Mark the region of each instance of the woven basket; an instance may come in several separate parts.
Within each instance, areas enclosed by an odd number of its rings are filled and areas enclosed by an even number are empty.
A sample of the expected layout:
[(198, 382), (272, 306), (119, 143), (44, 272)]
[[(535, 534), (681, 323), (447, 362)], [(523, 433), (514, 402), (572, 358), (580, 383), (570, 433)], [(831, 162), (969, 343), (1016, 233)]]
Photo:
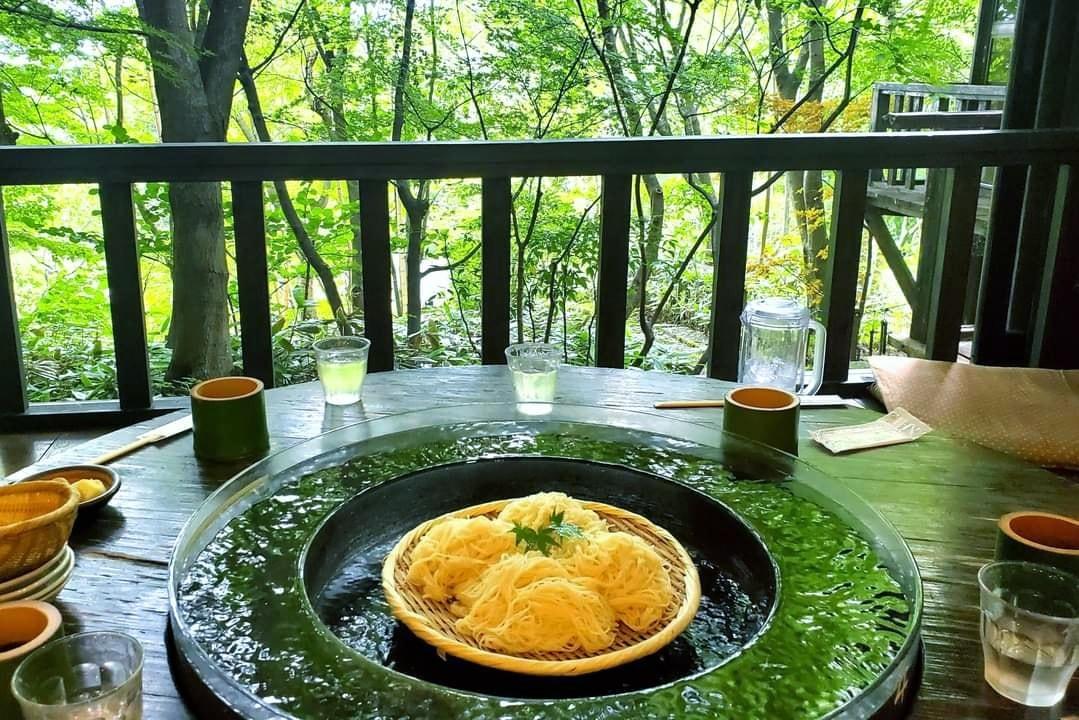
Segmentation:
[(65, 480), (45, 480), (19, 483), (0, 487), (0, 581), (12, 578), (33, 570), (56, 556), (68, 541), (76, 515), (79, 495)]
[(620, 623), (616, 626), (614, 643), (608, 648), (597, 652), (548, 652), (517, 654), (500, 653), (483, 648), (472, 637), (458, 632), (455, 625), (457, 618), (450, 610), (450, 601), (436, 602), (425, 599), (407, 580), (412, 550), (431, 526), (448, 517), (495, 516), (510, 500), (506, 499), (469, 507), (422, 523), (404, 536), (389, 553), (383, 565), (382, 582), (387, 601), (395, 616), (415, 634), (440, 652), (474, 663), (505, 671), (532, 675), (555, 676), (581, 675), (616, 667), (654, 653), (673, 641), (691, 622), (699, 606), (701, 590), (696, 568), (686, 550), (666, 531), (643, 517), (613, 506), (595, 502), (582, 502), (583, 506), (594, 511), (614, 529), (639, 536), (656, 550), (668, 567), (674, 593), (662, 619), (646, 632), (637, 632)]

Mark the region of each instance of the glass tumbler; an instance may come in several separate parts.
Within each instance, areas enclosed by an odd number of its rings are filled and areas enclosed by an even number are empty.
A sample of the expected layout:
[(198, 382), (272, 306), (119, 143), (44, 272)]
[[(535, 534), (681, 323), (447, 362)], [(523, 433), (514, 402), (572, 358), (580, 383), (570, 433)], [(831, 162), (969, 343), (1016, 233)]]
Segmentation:
[(12, 679), (12, 691), (21, 708), (25, 720), (142, 720), (142, 682), (143, 650), (138, 641), (127, 635), (115, 632), (87, 632), (55, 640), (28, 655), (16, 670)]
[(1070, 679), (1079, 665), (1079, 578), (1056, 568), (1025, 562), (995, 562), (982, 567), (978, 575), (981, 598), (981, 635), (985, 665), (984, 674), (987, 683), (1004, 697), (1027, 706), (1050, 707), (1063, 700)]
[(370, 341), (366, 338), (355, 336), (342, 336), (323, 339), (312, 344), (316, 358), (317, 373), (322, 386), (326, 403), (333, 405), (348, 405), (360, 401), (367, 370)]
[(545, 343), (520, 343), (508, 346), (505, 351), (517, 402), (522, 403), (552, 403), (555, 393), (558, 367), (562, 357), (560, 350), (556, 346)]

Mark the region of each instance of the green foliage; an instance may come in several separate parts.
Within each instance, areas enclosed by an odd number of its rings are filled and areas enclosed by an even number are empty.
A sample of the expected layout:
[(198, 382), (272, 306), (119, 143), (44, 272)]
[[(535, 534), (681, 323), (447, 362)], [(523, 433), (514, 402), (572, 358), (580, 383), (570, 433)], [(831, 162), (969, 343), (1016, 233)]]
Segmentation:
[(582, 530), (575, 524), (564, 521), (564, 512), (551, 512), (548, 524), (539, 528), (533, 528), (521, 525), (515, 522), (510, 532), (515, 535), (516, 545), (523, 545), (525, 551), (537, 551), (546, 556), (550, 554), (552, 549), (561, 547), (563, 539), (579, 539), (584, 537)]
[[(404, 141), (595, 137), (632, 134), (705, 135), (767, 131), (793, 104), (777, 97), (769, 54), (767, 6), (780, 9), (791, 48), (806, 44), (811, 24), (824, 23), (823, 59), (828, 67), (839, 58), (854, 30), (857, 0), (746, 2), (742, 0), (706, 0), (700, 6), (689, 34), (689, 5), (636, 0), (601, 5), (573, 0), (430, 0), (415, 3), (410, 67), (399, 108), (394, 106), (407, 0), (355, 3), (338, 0), (256, 0), (245, 44), (272, 136), (279, 141), (389, 141), (397, 110)], [(0, 114), (24, 145), (156, 142), (159, 124), (144, 37), (132, 2), (30, 0), (0, 15)], [(3, 188), (31, 399), (96, 399), (116, 394), (109, 307), (96, 188)], [(635, 201), (630, 268), (645, 309), (633, 308), (627, 322), (627, 361), (642, 368), (698, 373), (708, 344), (715, 236), (708, 231), (723, 187), (719, 177), (662, 176)], [(592, 361), (600, 226), (596, 178), (544, 178), (515, 178), (511, 337), (554, 342), (574, 364)], [(393, 192), (391, 240), (395, 255), (395, 290), (403, 305), (408, 282), (420, 283), (423, 312), (419, 332), (408, 333), (403, 308), (395, 304), (397, 366), (464, 365), (478, 361), (481, 293), (479, 182), (439, 181), (409, 187), (430, 205), (422, 220), (422, 278), (408, 277), (404, 261), (408, 240), (405, 207)], [(865, 4), (847, 103), (844, 73), (838, 70), (825, 83), (822, 102), (808, 102), (780, 128), (787, 132), (818, 130), (825, 114), (842, 110), (831, 130), (863, 130), (868, 122), (869, 89), (874, 81), (963, 82), (968, 62), (977, 0), (871, 0)], [(313, 380), (312, 341), (338, 332), (319, 282), (301, 252), (272, 183), (264, 189), (276, 384)], [(168, 185), (148, 182), (133, 187), (154, 387), (161, 394), (184, 392), (191, 381), (166, 382), (173, 248)], [(781, 180), (754, 199), (747, 287), (752, 297), (777, 293), (817, 301), (820, 289)], [(359, 281), (357, 196), (345, 182), (305, 181), (286, 184), (302, 224), (333, 273), (352, 328), (363, 329), (363, 308), (353, 306), (351, 287)], [(861, 334), (885, 317), (902, 325), (907, 312), (879, 257), (874, 257)], [(255, 140), (250, 113), (238, 92), (228, 136), (231, 141)], [(234, 256), (229, 256), (233, 337), (239, 333)], [(97, 30), (59, 27), (47, 17), (72, 20)], [(222, 195), (226, 219), (232, 216), (227, 184)], [(906, 238), (902, 250), (914, 259), (917, 245)], [(684, 36), (690, 41), (672, 79)], [(234, 339), (233, 358), (240, 367), (240, 340)]]

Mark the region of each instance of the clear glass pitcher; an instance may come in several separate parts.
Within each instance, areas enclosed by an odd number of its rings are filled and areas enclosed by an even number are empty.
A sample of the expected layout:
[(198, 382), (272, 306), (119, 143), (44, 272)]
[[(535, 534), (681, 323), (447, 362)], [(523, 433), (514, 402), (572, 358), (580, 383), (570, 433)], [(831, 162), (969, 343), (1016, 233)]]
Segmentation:
[[(738, 377), (740, 383), (776, 387), (800, 394), (815, 394), (822, 384), (823, 360), (826, 334), (823, 326), (810, 318), (809, 310), (797, 301), (785, 298), (767, 298), (749, 302), (741, 316), (742, 332)], [(812, 380), (807, 383), (805, 379), (805, 360), (809, 329), (816, 333)]]

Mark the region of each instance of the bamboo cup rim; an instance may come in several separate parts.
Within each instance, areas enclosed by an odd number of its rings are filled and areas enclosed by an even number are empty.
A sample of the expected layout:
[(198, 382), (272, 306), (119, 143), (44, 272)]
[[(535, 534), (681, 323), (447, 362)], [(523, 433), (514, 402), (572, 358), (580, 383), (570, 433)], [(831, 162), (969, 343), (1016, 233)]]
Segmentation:
[(255, 395), (265, 389), (262, 381), (256, 378), (241, 376), (229, 376), (202, 381), (191, 389), (191, 396), (201, 401), (208, 401), (212, 402), (242, 399)]

